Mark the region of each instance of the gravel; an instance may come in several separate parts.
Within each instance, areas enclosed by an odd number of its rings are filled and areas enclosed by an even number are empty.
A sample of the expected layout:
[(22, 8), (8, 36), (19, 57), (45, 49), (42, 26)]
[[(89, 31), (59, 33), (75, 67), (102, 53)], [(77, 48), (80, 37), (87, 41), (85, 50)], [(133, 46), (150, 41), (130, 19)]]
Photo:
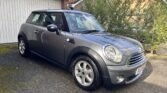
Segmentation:
[[(79, 88), (75, 83), (70, 73), (61, 68), (38, 57), (34, 55), (29, 56), (31, 57), (25, 58), (20, 56), (18, 52), (17, 48), (12, 48), (12, 50), (8, 53), (4, 54), (0, 54), (0, 70), (1, 71), (1, 69), (10, 69), (9, 71), (5, 70), (3, 71), (7, 71), (5, 77), (6, 78), (1, 79), (2, 75), (1, 74), (2, 72), (0, 72), (0, 84), (0, 88), (2, 85), (4, 89), (0, 89), (0, 93), (52, 93), (87, 93), (87, 92)], [(152, 60), (150, 59), (144, 72), (144, 75), (135, 83), (125, 86), (115, 86), (114, 85), (112, 89), (106, 89), (102, 87), (96, 91), (93, 92), (97, 93), (148, 93), (166, 93), (167, 91), (167, 64), (166, 60), (160, 60), (156, 59)], [(2, 80), (3, 82), (2, 84), (1, 82)]]

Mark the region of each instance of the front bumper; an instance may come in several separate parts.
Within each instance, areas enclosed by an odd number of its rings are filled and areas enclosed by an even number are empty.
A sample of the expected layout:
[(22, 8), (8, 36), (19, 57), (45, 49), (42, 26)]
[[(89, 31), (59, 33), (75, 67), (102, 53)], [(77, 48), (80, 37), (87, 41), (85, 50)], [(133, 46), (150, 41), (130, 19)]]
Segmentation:
[(109, 76), (108, 80), (110, 80), (110, 83), (113, 84), (128, 84), (132, 83), (138, 79), (140, 78), (143, 73), (143, 71), (145, 67), (147, 60), (148, 59), (145, 59), (143, 60), (137, 64), (132, 65), (118, 66), (107, 66), (108, 72), (109, 72)]

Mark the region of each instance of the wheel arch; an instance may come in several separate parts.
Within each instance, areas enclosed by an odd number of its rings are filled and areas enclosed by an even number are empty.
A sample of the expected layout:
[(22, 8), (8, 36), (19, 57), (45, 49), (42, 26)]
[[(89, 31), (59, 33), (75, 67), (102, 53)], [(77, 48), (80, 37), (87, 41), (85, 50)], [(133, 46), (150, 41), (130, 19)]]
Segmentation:
[(19, 43), (19, 39), (22, 38), (25, 40), (25, 44), (26, 42), (28, 49), (29, 47), (29, 43), (26, 36), (23, 32), (19, 32), (18, 37), (17, 36), (18, 40)]
[(73, 51), (72, 49), (72, 53), (70, 53), (68, 58), (67, 59), (67, 64), (69, 67), (70, 72), (71, 70), (71, 65), (74, 59), (79, 56), (82, 55), (90, 57), (95, 63), (99, 71), (101, 76), (102, 76), (102, 80), (104, 81), (104, 77), (105, 78), (109, 76), (108, 72), (107, 67), (104, 61), (98, 53), (92, 49), (91, 49), (87, 47), (79, 47), (75, 48)]
[(20, 37), (21, 39), (21, 37), (27, 40), (27, 39), (26, 35), (22, 32), (21, 32), (18, 34), (18, 38), (17, 36), (18, 42)]

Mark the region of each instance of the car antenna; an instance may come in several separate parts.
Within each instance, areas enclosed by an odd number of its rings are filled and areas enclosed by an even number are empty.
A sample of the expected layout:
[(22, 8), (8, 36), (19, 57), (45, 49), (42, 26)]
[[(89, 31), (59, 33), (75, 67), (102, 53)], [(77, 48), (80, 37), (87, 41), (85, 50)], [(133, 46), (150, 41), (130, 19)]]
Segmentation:
[(68, 6), (70, 10), (74, 10), (74, 8), (78, 5), (84, 1), (82, 0), (77, 0), (76, 2), (72, 4), (68, 4), (67, 6)]

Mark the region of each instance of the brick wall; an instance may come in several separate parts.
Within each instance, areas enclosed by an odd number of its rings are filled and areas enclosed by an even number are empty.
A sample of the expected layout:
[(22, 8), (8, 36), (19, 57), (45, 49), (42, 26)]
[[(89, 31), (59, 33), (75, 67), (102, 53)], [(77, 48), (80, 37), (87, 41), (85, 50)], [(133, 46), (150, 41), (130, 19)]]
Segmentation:
[(69, 0), (62, 0), (62, 9), (67, 9), (67, 4), (71, 1)]

